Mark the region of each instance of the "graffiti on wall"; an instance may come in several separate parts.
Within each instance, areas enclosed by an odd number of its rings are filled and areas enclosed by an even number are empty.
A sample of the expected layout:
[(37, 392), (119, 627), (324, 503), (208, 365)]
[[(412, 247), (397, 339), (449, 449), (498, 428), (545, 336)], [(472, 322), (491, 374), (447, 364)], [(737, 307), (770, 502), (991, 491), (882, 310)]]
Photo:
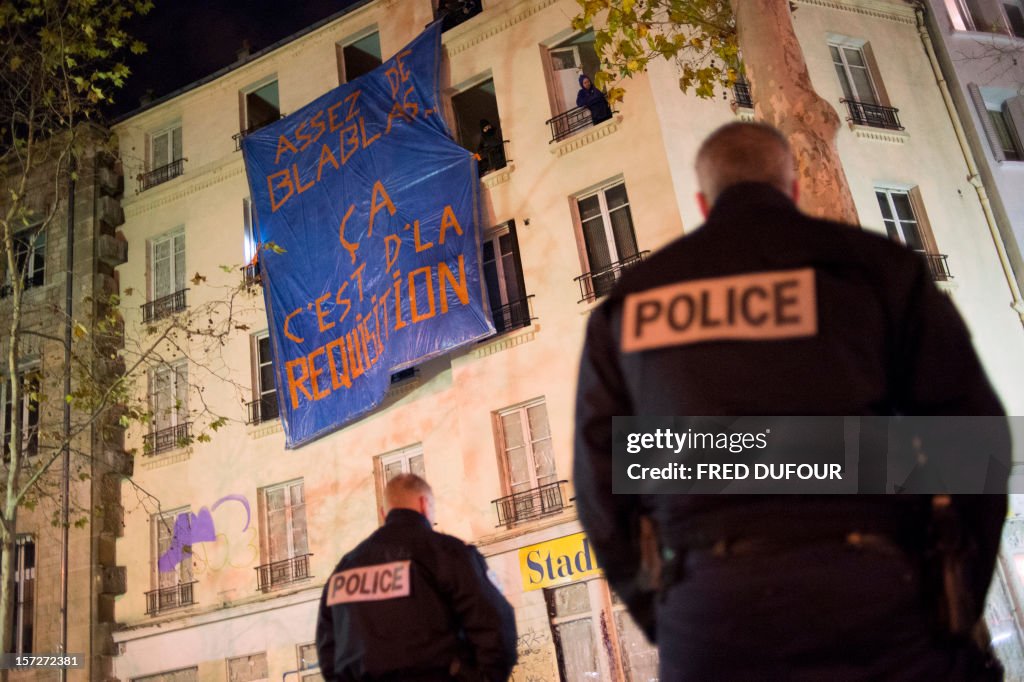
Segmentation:
[[(255, 534), (250, 530), (251, 514), (250, 504), (244, 496), (239, 494), (229, 494), (219, 499), (209, 507), (202, 507), (195, 515), (190, 511), (180, 513), (175, 519), (170, 546), (158, 559), (158, 568), (160, 572), (172, 571), (187, 557), (191, 557), (196, 554), (198, 546), (204, 543), (220, 543), (221, 538), (227, 543), (227, 534), (217, 532), (213, 518), (213, 512), (226, 502), (236, 502), (245, 509), (245, 524), (241, 531), (243, 535)], [(204, 547), (202, 556), (206, 557), (206, 552)]]

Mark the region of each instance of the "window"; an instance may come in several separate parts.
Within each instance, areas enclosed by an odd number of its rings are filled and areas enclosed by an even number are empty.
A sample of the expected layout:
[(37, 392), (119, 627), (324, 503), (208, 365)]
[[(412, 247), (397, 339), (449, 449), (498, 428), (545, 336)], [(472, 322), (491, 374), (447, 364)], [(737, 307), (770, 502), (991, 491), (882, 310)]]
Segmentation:
[(435, 19), (442, 19), (442, 32), (450, 29), (479, 14), (482, 10), (482, 0), (436, 0)]
[(980, 0), (945, 0), (947, 11), (950, 17), (954, 30), (987, 31), (991, 30), (991, 22), (986, 20)]
[[(46, 232), (40, 224), (21, 231), (14, 235), (15, 264), (20, 275), (23, 290), (44, 285), (45, 278)], [(4, 283), (0, 288), (0, 299), (11, 294), (13, 278), (8, 272)]]
[(866, 104), (878, 104), (868, 67), (861, 48), (830, 44), (829, 47), (832, 58), (843, 92), (844, 98)]
[(858, 39), (835, 37), (828, 45), (834, 66), (842, 88), (843, 100), (847, 105), (850, 121), (855, 124), (889, 129), (902, 130), (897, 114), (898, 110), (890, 106), (877, 71), (869, 44)]
[(875, 187), (876, 196), (888, 236), (915, 251), (924, 258), (934, 281), (945, 281), (951, 278), (946, 261), (948, 256), (939, 253), (924, 214), (918, 188), (898, 189)]
[(244, 133), (250, 133), (281, 118), (281, 114), (279, 102), (278, 81), (275, 79), (242, 93), (243, 111), (243, 129)]
[(506, 488), (510, 494), (494, 502), (497, 508), (499, 525), (511, 525), (561, 511), (565, 507), (556, 469), (546, 408), (545, 400), (539, 399), (497, 413), (496, 421)]
[(153, 573), (152, 581), (153, 589), (147, 593), (147, 613), (154, 615), (176, 608), (194, 603), (192, 586), (194, 581), (192, 547), (190, 534), (192, 517), (188, 506), (161, 514), (154, 514), (151, 518), (153, 555), (152, 559)]
[(180, 125), (176, 125), (152, 134), (150, 138), (150, 170), (154, 170), (168, 165), (182, 158), (182, 129)]
[(142, 677), (132, 678), (131, 682), (197, 682), (197, 667), (191, 667)]
[(15, 543), (14, 584), (12, 623), (13, 640), (11, 653), (22, 654), (33, 653), (34, 616), (35, 552), (34, 539), (30, 536), (17, 536)]
[(382, 483), (385, 487), (395, 476), (404, 473), (411, 473), (425, 479), (425, 471), (423, 454), (421, 445), (416, 445), (384, 455), (379, 456), (379, 464), (382, 477)]
[(5, 461), (10, 457), (10, 440), (15, 417), (20, 420), (22, 450), (20, 455), (30, 457), (38, 454), (39, 418), (39, 404), (40, 377), (38, 372), (24, 372), (20, 377), (20, 392), (15, 405), (11, 383), (5, 378), (0, 386), (2, 395), (3, 413), (2, 450)]
[(349, 82), (371, 71), (382, 64), (382, 57), (379, 32), (374, 32), (344, 44), (339, 43), (338, 50), (339, 83)]
[(297, 645), (297, 669), (302, 670), (310, 668), (315, 668), (319, 666), (318, 657), (315, 643)]
[(265, 488), (261, 492), (265, 515), (265, 546), (268, 563), (258, 568), (258, 588), (265, 589), (292, 582), (309, 577), (306, 517), (303, 482), (298, 480)]
[(514, 222), (510, 220), (505, 224), (490, 231), (482, 244), (483, 269), (493, 321), (498, 333), (525, 326), (531, 322)]
[(154, 308), (151, 320), (184, 308), (185, 273), (185, 232), (180, 230), (152, 240), (151, 245), (151, 302), (161, 301), (161, 306)]
[(265, 332), (254, 336), (252, 341), (255, 358), (253, 391), (255, 400), (249, 405), (249, 424), (257, 424), (278, 418), (279, 409), (269, 335)]
[[(658, 680), (658, 660), (656, 648), (647, 643), (642, 633), (632, 620), (621, 603), (614, 601), (605, 581), (599, 578), (569, 584), (544, 590), (561, 679), (570, 680), (599, 679), (622, 679), (628, 682), (645, 682)], [(621, 660), (617, 660), (613, 653), (616, 649), (622, 653)], [(610, 621), (604, 617), (610, 610), (614, 616)]]
[(619, 183), (578, 198), (576, 203), (579, 216), (585, 254), (584, 268), (588, 271), (578, 279), (581, 287), (581, 302), (605, 295), (609, 292), (624, 268), (637, 262), (642, 256), (638, 250), (630, 209), (628, 197), (624, 183)]
[[(594, 35), (592, 31), (574, 37), (550, 47), (545, 54), (548, 63), (549, 87), (553, 117), (546, 122), (550, 127), (552, 143), (570, 136), (579, 130), (592, 126), (594, 122), (590, 108), (586, 107), (577, 107), (577, 96), (581, 89), (580, 77), (585, 74), (592, 79), (600, 68), (600, 62), (594, 47)], [(612, 112), (609, 108), (597, 122), (609, 119)]]
[(267, 657), (265, 652), (227, 659), (228, 675), (228, 682), (251, 682), (268, 679)]
[(1004, 160), (1020, 161), (1024, 159), (1024, 153), (1007, 106), (1004, 104), (1003, 108), (995, 110), (989, 109), (987, 111), (990, 123), (996, 134)]
[(967, 88), (976, 109), (983, 131), (988, 139), (993, 158), (998, 162), (1024, 160), (1024, 103), (1024, 96), (1018, 95), (1014, 88), (980, 88), (977, 84), (969, 83)]
[(151, 430), (146, 439), (146, 454), (153, 454), (181, 447), (189, 441), (188, 378), (187, 360), (180, 360), (153, 370), (150, 375), (150, 406), (152, 413)]
[(453, 96), (452, 103), (460, 144), (478, 156), (478, 168), (481, 175), (505, 167), (507, 163), (493, 79), (488, 79), (464, 90)]

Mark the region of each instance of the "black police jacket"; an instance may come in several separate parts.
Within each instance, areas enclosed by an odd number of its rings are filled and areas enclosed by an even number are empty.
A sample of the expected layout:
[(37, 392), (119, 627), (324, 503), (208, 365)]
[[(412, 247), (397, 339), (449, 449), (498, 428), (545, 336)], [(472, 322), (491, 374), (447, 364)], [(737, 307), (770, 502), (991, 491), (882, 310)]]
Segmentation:
[[(858, 496), (653, 495), (648, 497), (612, 494), (611, 417), (618, 415), (736, 416), (745, 415), (1003, 415), (1003, 410), (980, 364), (962, 320), (949, 299), (934, 286), (923, 259), (900, 244), (856, 228), (805, 216), (785, 195), (766, 184), (744, 183), (722, 193), (702, 228), (674, 241), (625, 273), (613, 291), (589, 318), (577, 392), (574, 481), (580, 518), (606, 576), (650, 637), (654, 631), (651, 596), (642, 583), (638, 518), (654, 518), (662, 543), (671, 544), (695, 526), (726, 518), (747, 533), (770, 520), (770, 532), (800, 527), (801, 520), (834, 518), (838, 528), (877, 518), (901, 519), (923, 540), (928, 522), (928, 498), (908, 495)], [(747, 297), (733, 291), (736, 318), (764, 330), (744, 339), (726, 339), (711, 325), (729, 323), (709, 318), (680, 319), (692, 334), (680, 343), (624, 352), (623, 348), (644, 344), (644, 312), (632, 314), (624, 327), (624, 298), (629, 294), (686, 281), (765, 273), (809, 270), (815, 291), (816, 330), (793, 336), (768, 339), (795, 309), (788, 308), (796, 291), (786, 291), (787, 301), (772, 300), (771, 286)], [(977, 547), (975, 573), (971, 587), (981, 605), (994, 565), (1005, 508), (1005, 495), (966, 495), (955, 499)], [(992, 471), (994, 489), (1005, 489), (1008, 467)]]
[(486, 563), (479, 551), (454, 537), (433, 531), (427, 518), (415, 511), (397, 508), (389, 512), (384, 525), (342, 558), (326, 585), (321, 598), (316, 637), (321, 672), (325, 680), (424, 680), (447, 679), (456, 659), (463, 674), (470, 670), (490, 681), (507, 680), (516, 659), (516, 633), (513, 610), (489, 578)]

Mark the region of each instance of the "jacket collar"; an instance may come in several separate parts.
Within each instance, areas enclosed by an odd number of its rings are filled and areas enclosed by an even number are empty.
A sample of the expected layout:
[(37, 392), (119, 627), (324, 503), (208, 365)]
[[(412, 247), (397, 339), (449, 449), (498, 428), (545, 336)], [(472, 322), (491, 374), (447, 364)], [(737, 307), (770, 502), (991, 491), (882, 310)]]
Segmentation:
[(791, 198), (771, 185), (757, 182), (745, 182), (731, 186), (719, 195), (707, 219), (706, 224), (732, 223), (739, 217), (748, 218), (752, 215), (757, 215), (767, 211), (772, 212), (783, 211), (797, 213), (798, 210)]
[(385, 524), (414, 524), (418, 523), (427, 528), (431, 528), (431, 524), (427, 518), (418, 512), (410, 509), (397, 508), (389, 511), (385, 520)]

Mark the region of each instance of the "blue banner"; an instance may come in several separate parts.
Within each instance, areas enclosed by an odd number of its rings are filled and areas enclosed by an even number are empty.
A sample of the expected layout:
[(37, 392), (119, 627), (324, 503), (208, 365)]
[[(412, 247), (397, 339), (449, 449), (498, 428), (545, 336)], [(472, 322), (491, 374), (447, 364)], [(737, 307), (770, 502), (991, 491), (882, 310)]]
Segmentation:
[(242, 146), (262, 247), (258, 254), (270, 329), (278, 399), (288, 448), (299, 446), (345, 425), (379, 405), (387, 394), (391, 373), (493, 334), (480, 268), (479, 182), (475, 157), (453, 141), (439, 109), (438, 77), (441, 60), (440, 24), (436, 23), (374, 71), (337, 88), (289, 116), (244, 137)]

